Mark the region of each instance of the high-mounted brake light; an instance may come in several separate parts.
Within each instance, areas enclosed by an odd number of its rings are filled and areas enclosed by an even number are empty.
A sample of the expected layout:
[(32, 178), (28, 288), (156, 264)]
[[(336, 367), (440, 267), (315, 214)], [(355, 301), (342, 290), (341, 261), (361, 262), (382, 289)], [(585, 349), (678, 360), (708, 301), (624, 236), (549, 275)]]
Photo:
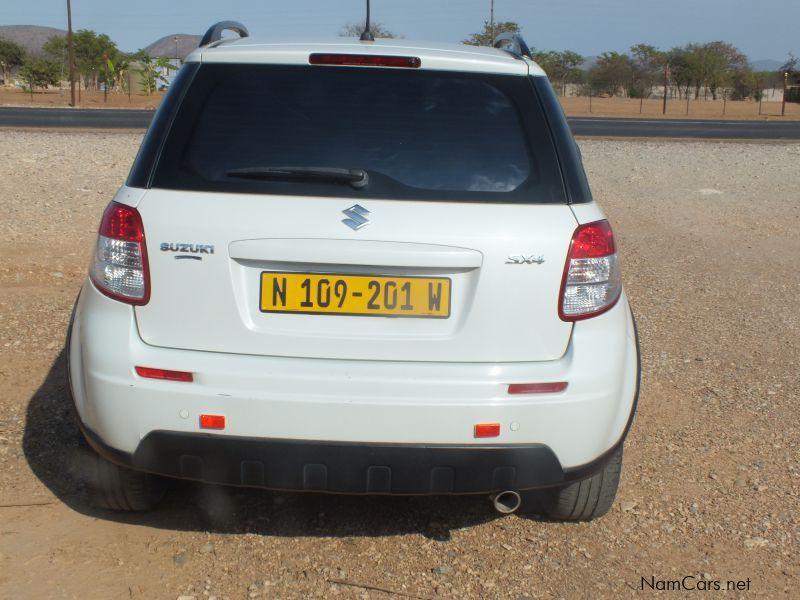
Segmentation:
[(178, 371), (147, 367), (136, 366), (135, 371), (139, 377), (163, 380), (185, 382), (193, 382), (193, 374), (189, 372)]
[(409, 68), (418, 68), (422, 65), (419, 57), (399, 56), (371, 55), (339, 54), (324, 53), (314, 53), (309, 56), (309, 64), (316, 65), (362, 66), (375, 66)]
[(571, 241), (563, 276), (559, 304), (559, 317), (565, 321), (576, 321), (596, 316), (612, 308), (620, 298), (622, 287), (621, 276), (612, 229), (606, 220), (581, 225), (577, 228)]
[(90, 270), (90, 276), (97, 289), (111, 298), (133, 305), (143, 305), (148, 303), (150, 292), (148, 264), (143, 225), (137, 209), (111, 201), (106, 209), (101, 221), (94, 260)]

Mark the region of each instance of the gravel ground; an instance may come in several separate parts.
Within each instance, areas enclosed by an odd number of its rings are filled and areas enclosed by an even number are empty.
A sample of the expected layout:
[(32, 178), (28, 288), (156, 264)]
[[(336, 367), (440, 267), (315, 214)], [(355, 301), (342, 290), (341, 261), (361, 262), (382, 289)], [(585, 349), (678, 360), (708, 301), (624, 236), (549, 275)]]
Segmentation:
[(741, 581), (741, 588), (725, 597), (798, 597), (800, 514), (798, 447), (798, 317), (800, 237), (799, 145), (625, 141), (581, 141), (594, 191), (614, 224), (621, 249), (626, 286), (639, 323), (643, 355), (643, 384), (638, 415), (627, 443), (621, 490), (610, 515), (589, 524), (562, 524), (495, 515), (486, 501), (474, 498), (415, 499), (326, 497), (230, 490), (198, 485), (177, 486), (159, 512), (146, 515), (119, 515), (91, 509), (76, 481), (81, 450), (65, 409), (62, 345), (72, 303), (84, 276), (100, 213), (126, 174), (141, 137), (137, 134), (21, 132), (2, 130), (0, 148), (0, 598), (381, 598), (611, 598), (650, 595), (680, 579), (699, 589)]

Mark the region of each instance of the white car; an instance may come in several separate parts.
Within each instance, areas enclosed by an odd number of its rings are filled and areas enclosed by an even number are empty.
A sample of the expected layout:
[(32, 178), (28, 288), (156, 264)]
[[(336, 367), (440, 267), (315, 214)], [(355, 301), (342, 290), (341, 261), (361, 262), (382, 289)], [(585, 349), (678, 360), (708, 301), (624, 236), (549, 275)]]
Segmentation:
[[(578, 151), (549, 82), (519, 36), (502, 36), (494, 49), (396, 40), (308, 42), (253, 41), (243, 26), (228, 22), (213, 27), (179, 72), (147, 134), (129, 176), (102, 216), (94, 261), (73, 313), (68, 346), (70, 385), (81, 430), (97, 454), (95, 475), (88, 482), (98, 505), (119, 510), (147, 510), (162, 496), (162, 476), (268, 489), (361, 494), (490, 494), (500, 512), (521, 511), (566, 520), (587, 520), (607, 512), (619, 482), (623, 442), (632, 421), (638, 392), (639, 356), (635, 325), (624, 293), (612, 230), (590, 193)], [(225, 27), (241, 33), (238, 39), (220, 39)]]

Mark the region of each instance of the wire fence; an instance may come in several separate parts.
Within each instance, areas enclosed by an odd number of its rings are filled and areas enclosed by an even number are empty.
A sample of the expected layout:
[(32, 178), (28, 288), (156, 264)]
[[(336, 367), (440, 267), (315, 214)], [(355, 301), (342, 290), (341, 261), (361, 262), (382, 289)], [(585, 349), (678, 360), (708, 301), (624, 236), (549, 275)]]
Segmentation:
[[(586, 115), (632, 117), (642, 116), (653, 117), (679, 117), (744, 119), (781, 117), (783, 103), (779, 101), (730, 100), (678, 99), (667, 99), (666, 113), (663, 112), (663, 99), (636, 99), (615, 97), (568, 96), (559, 98), (567, 115)], [(783, 119), (800, 120), (800, 104), (787, 102)]]

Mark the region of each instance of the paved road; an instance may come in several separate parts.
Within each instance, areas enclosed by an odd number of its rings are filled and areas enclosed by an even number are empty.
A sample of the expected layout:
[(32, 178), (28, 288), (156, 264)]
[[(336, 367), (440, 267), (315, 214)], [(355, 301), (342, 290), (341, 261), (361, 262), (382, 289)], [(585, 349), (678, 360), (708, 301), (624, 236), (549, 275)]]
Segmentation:
[(741, 121), (717, 120), (609, 118), (595, 118), (575, 117), (568, 119), (574, 134), (582, 136), (685, 138), (769, 140), (800, 140), (800, 121)]
[[(800, 121), (742, 121), (654, 119), (574, 117), (569, 120), (575, 135), (599, 137), (631, 137), (741, 139), (800, 140)], [(138, 109), (89, 109), (0, 107), (0, 127), (86, 128), (113, 129), (146, 129), (155, 111)]]
[(57, 108), (32, 108), (0, 107), (0, 127), (82, 128), (117, 129), (146, 129), (154, 114), (154, 110), (136, 109), (79, 109)]

